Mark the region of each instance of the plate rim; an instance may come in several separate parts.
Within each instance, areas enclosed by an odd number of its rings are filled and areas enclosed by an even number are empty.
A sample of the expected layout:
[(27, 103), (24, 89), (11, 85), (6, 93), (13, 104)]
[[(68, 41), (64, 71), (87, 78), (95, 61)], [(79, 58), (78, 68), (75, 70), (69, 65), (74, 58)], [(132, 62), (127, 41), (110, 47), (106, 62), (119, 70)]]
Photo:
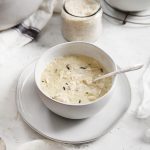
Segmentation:
[[(32, 129), (39, 134), (48, 139), (56, 142), (67, 144), (83, 144), (87, 143), (92, 142), (102, 137), (106, 134), (117, 125), (118, 122), (124, 117), (126, 113), (129, 109), (131, 104), (132, 99), (131, 86), (127, 76), (124, 74), (122, 75), (126, 78), (127, 82), (128, 85), (130, 89), (129, 90), (130, 101), (127, 108), (126, 108), (118, 118), (112, 125), (111, 123), (111, 127), (110, 127), (106, 130), (100, 135), (96, 137), (92, 138), (88, 140), (76, 141), (72, 141), (66, 140), (68, 141), (56, 139), (49, 136), (43, 133), (31, 125), (24, 115), (24, 113), (22, 111), (20, 103), (20, 99), (19, 101), (21, 94), (20, 89), (20, 85), (22, 89), (21, 83), (22, 83), (23, 86), (23, 83), (21, 82), (25, 82), (23, 81), (21, 81), (23, 77), (23, 76), (28, 69), (33, 65), (36, 64), (37, 58), (34, 60), (25, 67), (21, 73), (18, 79), (18, 82), (16, 88), (16, 92), (15, 96), (17, 108), (20, 115), (24, 122)], [(31, 75), (31, 73), (25, 78), (23, 79), (25, 80), (29, 78), (27, 77)], [(119, 66), (118, 68), (120, 68)]]

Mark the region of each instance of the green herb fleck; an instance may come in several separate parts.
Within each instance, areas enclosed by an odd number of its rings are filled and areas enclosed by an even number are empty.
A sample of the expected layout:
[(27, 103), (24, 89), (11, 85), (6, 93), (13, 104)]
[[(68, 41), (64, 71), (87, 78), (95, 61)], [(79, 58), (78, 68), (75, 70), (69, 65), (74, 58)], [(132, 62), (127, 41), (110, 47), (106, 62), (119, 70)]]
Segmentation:
[(59, 70), (55, 69), (55, 73)]
[(101, 67), (100, 70), (101, 72), (105, 72), (104, 71)]
[(79, 103), (81, 103), (81, 100), (79, 100)]
[(87, 67), (80, 67), (80, 69), (87, 69)]
[(69, 71), (70, 69), (70, 65), (68, 64), (67, 63), (66, 67)]

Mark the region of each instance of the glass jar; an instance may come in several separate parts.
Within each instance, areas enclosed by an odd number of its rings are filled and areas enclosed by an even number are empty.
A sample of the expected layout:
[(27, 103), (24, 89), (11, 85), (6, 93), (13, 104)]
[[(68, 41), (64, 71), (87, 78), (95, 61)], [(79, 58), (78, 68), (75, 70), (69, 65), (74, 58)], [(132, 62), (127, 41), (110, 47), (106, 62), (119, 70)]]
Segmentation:
[[(102, 10), (99, 2), (98, 9), (92, 14), (85, 16), (81, 15), (76, 15), (71, 13), (66, 9), (65, 4), (67, 0), (66, 0), (63, 6), (62, 13), (61, 12), (62, 24), (62, 33), (64, 37), (67, 41), (83, 41), (92, 42), (97, 40), (100, 35), (102, 28)], [(76, 0), (75, 2), (77, 2)]]

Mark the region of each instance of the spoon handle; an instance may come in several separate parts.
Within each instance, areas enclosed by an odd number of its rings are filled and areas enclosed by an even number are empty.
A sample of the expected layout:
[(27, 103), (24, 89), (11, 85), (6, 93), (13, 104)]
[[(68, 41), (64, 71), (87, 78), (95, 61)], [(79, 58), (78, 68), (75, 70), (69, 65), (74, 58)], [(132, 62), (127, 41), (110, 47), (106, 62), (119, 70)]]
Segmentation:
[(140, 65), (136, 65), (136, 66), (129, 67), (122, 69), (112, 72), (109, 73), (101, 76), (94, 79), (94, 82), (98, 80), (99, 80), (109, 77), (119, 74), (132, 71), (137, 70), (142, 68), (143, 66), (141, 63)]

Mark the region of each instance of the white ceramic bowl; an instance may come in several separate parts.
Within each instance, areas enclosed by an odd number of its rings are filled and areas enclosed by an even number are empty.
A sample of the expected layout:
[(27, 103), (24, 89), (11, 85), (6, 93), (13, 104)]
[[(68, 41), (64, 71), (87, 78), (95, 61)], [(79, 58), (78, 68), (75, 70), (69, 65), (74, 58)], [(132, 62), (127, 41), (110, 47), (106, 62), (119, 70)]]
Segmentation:
[(72, 119), (81, 119), (89, 117), (95, 114), (101, 110), (107, 103), (110, 99), (112, 94), (113, 94), (115, 85), (116, 77), (113, 78), (113, 81), (111, 89), (103, 96), (94, 101), (94, 102), (86, 104), (68, 104), (60, 102), (46, 96), (42, 90), (40, 83), (41, 83), (41, 75), (47, 65), (48, 64), (55, 58), (60, 56), (73, 55), (83, 55), (92, 57), (97, 60), (106, 68), (108, 72), (113, 71), (117, 68), (114, 62), (108, 54), (107, 54), (102, 50), (94, 45), (88, 43), (82, 42), (70, 42), (68, 43), (63, 43), (51, 48), (42, 55), (38, 61), (36, 65), (35, 72), (35, 82), (37, 86), (37, 90), (41, 99), (45, 105), (47, 107), (52, 111), (57, 114), (64, 117)]
[(38, 8), (42, 2), (42, 0), (0, 0), (0, 30), (4, 30), (8, 28), (12, 27), (18, 24), (26, 18), (37, 9), (38, 9)]
[(150, 8), (150, 0), (106, 0), (110, 5), (120, 10), (125, 11), (142, 11)]

